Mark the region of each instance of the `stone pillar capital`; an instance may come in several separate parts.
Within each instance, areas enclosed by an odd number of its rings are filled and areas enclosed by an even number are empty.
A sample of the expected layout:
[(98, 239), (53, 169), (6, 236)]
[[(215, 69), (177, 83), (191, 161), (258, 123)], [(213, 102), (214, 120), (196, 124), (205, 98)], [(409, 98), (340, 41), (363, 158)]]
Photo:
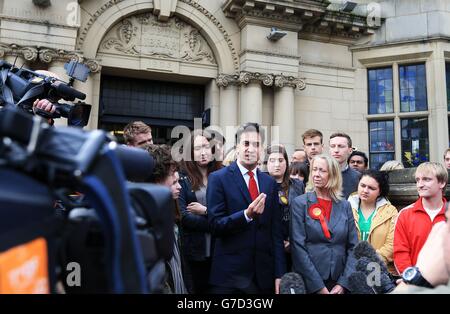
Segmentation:
[(86, 64), (89, 68), (92, 73), (96, 73), (101, 70), (101, 66), (97, 60), (84, 58), (81, 53), (74, 51), (68, 51), (61, 49), (57, 49), (44, 47), (30, 46), (22, 46), (15, 44), (10, 44), (0, 43), (0, 58), (3, 58), (7, 56), (16, 56), (23, 57), (27, 61), (32, 63), (39, 60), (44, 63), (50, 64), (53, 62), (58, 61), (65, 62), (73, 60), (74, 61)]
[(216, 83), (218, 87), (226, 87), (230, 85), (238, 85), (239, 83), (239, 75), (235, 74), (219, 74), (217, 78), (216, 79)]
[(265, 86), (272, 86), (274, 81), (274, 77), (272, 74), (268, 74), (256, 72), (252, 73), (254, 72), (241, 71), (239, 75), (239, 83), (246, 85), (250, 83), (251, 82), (259, 82), (263, 84)]
[(302, 90), (306, 88), (306, 84), (304, 79), (300, 78), (296, 78), (292, 76), (290, 76), (276, 75), (274, 81), (274, 86), (279, 88), (286, 87), (293, 87), (291, 88)]

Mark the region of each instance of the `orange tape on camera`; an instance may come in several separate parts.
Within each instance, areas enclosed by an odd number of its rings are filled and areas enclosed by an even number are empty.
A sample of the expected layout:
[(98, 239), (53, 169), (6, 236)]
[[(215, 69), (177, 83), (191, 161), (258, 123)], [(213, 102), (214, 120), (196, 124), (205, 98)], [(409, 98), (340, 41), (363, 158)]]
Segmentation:
[(49, 293), (48, 267), (47, 250), (47, 245), (44, 238), (38, 238), (27, 243), (12, 248), (4, 252), (0, 253), (0, 293), (5, 294), (42, 294)]

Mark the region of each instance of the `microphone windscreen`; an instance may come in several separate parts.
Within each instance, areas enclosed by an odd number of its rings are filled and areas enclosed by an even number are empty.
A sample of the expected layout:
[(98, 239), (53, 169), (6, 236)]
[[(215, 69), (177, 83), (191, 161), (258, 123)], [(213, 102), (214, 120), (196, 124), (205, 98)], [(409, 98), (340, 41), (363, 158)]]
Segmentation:
[(366, 274), (360, 271), (356, 271), (351, 274), (348, 279), (349, 289), (352, 294), (375, 294), (375, 293), (374, 289), (367, 285), (367, 279)]
[(385, 263), (384, 262), (377, 253), (376, 251), (370, 243), (366, 241), (360, 241), (354, 248), (353, 253), (356, 259), (360, 259), (364, 257), (368, 258), (371, 262), (375, 262), (378, 263), (383, 270), (384, 271), (388, 272), (388, 270)]
[(377, 263), (368, 259), (367, 257), (363, 257), (358, 260), (356, 264), (356, 268), (357, 272), (362, 272), (365, 278), (364, 281), (364, 285), (368, 285), (378, 294), (383, 294), (391, 292), (396, 286), (394, 281), (391, 278), (389, 272), (385, 271), (382, 267), (377, 267)]
[(300, 274), (294, 272), (290, 272), (285, 274), (281, 277), (280, 288), (280, 294), (305, 294), (306, 292), (304, 281)]

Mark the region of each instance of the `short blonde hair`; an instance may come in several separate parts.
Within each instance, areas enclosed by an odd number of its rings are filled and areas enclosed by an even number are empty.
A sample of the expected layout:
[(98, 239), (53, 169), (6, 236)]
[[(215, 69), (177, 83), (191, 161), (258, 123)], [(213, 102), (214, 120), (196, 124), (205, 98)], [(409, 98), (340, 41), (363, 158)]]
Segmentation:
[(436, 176), (438, 182), (447, 184), (448, 180), (448, 171), (444, 167), (442, 164), (435, 162), (426, 162), (419, 165), (416, 170), (415, 175), (420, 172), (424, 173), (430, 173)]
[(334, 201), (338, 201), (342, 199), (342, 187), (343, 181), (341, 171), (338, 162), (333, 158), (325, 154), (321, 154), (316, 156), (312, 159), (310, 167), (310, 171), (308, 183), (306, 190), (309, 191), (316, 191), (313, 182), (313, 171), (314, 163), (317, 159), (321, 159), (325, 160), (327, 165), (328, 169), (329, 176), (328, 181), (325, 187), (329, 192), (331, 197)]

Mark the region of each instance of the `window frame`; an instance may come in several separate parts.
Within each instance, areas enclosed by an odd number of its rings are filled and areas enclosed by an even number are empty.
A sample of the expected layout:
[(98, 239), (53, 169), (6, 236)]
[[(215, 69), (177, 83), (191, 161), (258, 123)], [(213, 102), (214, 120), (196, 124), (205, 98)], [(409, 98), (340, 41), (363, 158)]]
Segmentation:
[[(382, 121), (393, 120), (394, 124), (394, 155), (396, 160), (403, 160), (402, 142), (401, 135), (401, 119), (421, 118), (426, 117), (428, 121), (428, 140), (431, 144), (430, 134), (431, 136), (430, 127), (430, 95), (428, 78), (430, 77), (429, 72), (429, 60), (426, 56), (419, 59), (384, 62), (370, 65), (366, 65), (367, 100), (366, 104), (367, 108), (367, 114), (366, 118), (368, 129), (368, 147), (369, 161), (372, 155), (370, 144), (370, 131), (369, 126), (370, 122), (380, 120)], [(425, 89), (427, 105), (427, 110), (422, 111), (404, 112), (401, 111), (400, 90), (400, 66), (418, 65), (422, 63), (425, 67)], [(393, 96), (393, 113), (369, 114), (370, 105), (369, 92), (369, 70), (379, 69), (391, 67), (393, 76), (392, 78)], [(428, 155), (430, 160), (431, 151), (430, 145), (428, 148)], [(372, 153), (377, 155), (377, 152)]]

